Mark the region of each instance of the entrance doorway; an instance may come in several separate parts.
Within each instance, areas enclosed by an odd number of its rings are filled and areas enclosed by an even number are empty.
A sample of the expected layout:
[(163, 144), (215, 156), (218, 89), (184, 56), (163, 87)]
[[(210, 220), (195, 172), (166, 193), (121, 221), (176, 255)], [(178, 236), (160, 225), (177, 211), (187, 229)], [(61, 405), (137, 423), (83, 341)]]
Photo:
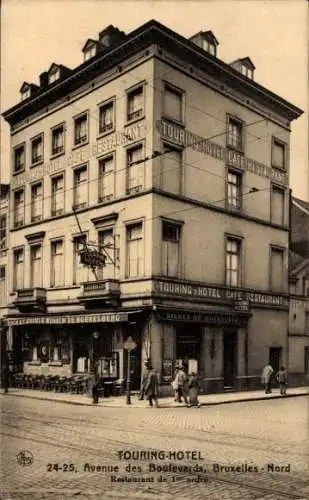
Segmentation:
[(274, 373), (277, 373), (279, 370), (281, 364), (282, 348), (280, 347), (271, 347), (269, 351), (269, 361), (274, 370)]
[(198, 373), (200, 369), (200, 352), (202, 333), (202, 328), (199, 324), (176, 323), (176, 360), (181, 361), (186, 370), (190, 370), (195, 363), (189, 360), (195, 360), (198, 364), (194, 366)]
[(236, 386), (237, 366), (237, 331), (224, 331), (223, 346), (223, 367), (224, 375), (223, 373), (224, 381), (224, 389), (232, 389)]

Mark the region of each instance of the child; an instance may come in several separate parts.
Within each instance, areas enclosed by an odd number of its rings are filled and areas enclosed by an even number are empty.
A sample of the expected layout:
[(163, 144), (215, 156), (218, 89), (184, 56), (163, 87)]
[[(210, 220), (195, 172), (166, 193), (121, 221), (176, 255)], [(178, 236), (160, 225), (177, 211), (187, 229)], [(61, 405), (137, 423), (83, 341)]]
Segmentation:
[(285, 396), (286, 394), (287, 377), (287, 373), (284, 366), (281, 366), (276, 376), (277, 379), (279, 383), (280, 389), (280, 394)]

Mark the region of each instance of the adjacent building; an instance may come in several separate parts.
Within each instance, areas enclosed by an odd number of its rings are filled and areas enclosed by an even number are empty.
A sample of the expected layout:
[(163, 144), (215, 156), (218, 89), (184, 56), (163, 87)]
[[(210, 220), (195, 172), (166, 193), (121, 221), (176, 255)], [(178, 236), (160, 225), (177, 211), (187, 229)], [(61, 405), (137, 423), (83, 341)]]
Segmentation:
[[(127, 35), (114, 26), (108, 26), (94, 39), (87, 40), (82, 51), (85, 60), (74, 70), (55, 63), (41, 75), (39, 85), (25, 82), (21, 88), (21, 101), (3, 114), (10, 125), (12, 158), (10, 192), (12, 203), (8, 285), (10, 294), (7, 322), (17, 368), (29, 373), (51, 373), (66, 374), (89, 370), (92, 355), (100, 360), (100, 371), (105, 377), (124, 379), (126, 371), (125, 341), (130, 335), (138, 346), (131, 354), (133, 387), (139, 386), (143, 361), (149, 357), (160, 375), (162, 390), (169, 391), (175, 363), (181, 361), (191, 370), (198, 370), (205, 392), (259, 387), (261, 368), (270, 359), (275, 368), (288, 361), (289, 291), (288, 275), (289, 225), (289, 158), (291, 123), (301, 115), (302, 110), (255, 82), (255, 64), (245, 55), (229, 65), (218, 58), (219, 42), (211, 31), (203, 31), (187, 39), (155, 21), (150, 21)], [(81, 254), (89, 244), (105, 255), (105, 266), (94, 273), (81, 264)]]
[(5, 359), (6, 345), (6, 323), (5, 319), (8, 313), (7, 305), (8, 303), (8, 288), (7, 283), (8, 269), (9, 241), (8, 237), (9, 213), (9, 196), (10, 190), (8, 184), (0, 183), (0, 329), (1, 341), (0, 339), (1, 347), (1, 366)]

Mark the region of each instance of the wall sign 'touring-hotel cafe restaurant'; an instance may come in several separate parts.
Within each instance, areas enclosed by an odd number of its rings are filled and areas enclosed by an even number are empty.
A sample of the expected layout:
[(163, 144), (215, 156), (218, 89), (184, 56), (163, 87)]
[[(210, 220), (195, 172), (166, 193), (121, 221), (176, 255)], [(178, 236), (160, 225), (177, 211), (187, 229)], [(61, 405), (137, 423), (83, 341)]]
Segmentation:
[(253, 173), (262, 177), (270, 178), (282, 184), (288, 184), (288, 178), (287, 173), (265, 165), (252, 159), (248, 158), (244, 155), (224, 147), (214, 142), (193, 133), (176, 124), (163, 120), (159, 120), (157, 123), (157, 128), (160, 134), (161, 138), (171, 141), (182, 147), (188, 147), (206, 155), (224, 162), (232, 166), (237, 167), (245, 171)]

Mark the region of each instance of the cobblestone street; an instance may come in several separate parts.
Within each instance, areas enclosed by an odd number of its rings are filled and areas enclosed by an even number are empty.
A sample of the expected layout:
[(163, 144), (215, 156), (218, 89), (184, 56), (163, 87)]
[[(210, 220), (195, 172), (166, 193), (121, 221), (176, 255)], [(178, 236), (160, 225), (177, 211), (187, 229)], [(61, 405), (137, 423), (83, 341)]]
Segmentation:
[[(111, 408), (65, 405), (49, 401), (38, 401), (1, 395), (2, 417), (1, 496), (2, 500), (90, 498), (94, 499), (125, 498), (158, 499), (183, 498), (223, 500), (243, 499), (247, 500), (259, 499), (272, 500), (309, 498), (308, 450), (307, 397), (301, 397), (282, 400), (236, 403), (222, 407), (186, 408)], [(23, 459), (18, 462), (17, 457), (23, 449), (32, 454), (33, 464), (23, 465)], [(134, 460), (133, 452), (144, 452), (139, 460)], [(185, 451), (195, 452), (186, 457)], [(158, 456), (150, 455), (162, 451)]]

